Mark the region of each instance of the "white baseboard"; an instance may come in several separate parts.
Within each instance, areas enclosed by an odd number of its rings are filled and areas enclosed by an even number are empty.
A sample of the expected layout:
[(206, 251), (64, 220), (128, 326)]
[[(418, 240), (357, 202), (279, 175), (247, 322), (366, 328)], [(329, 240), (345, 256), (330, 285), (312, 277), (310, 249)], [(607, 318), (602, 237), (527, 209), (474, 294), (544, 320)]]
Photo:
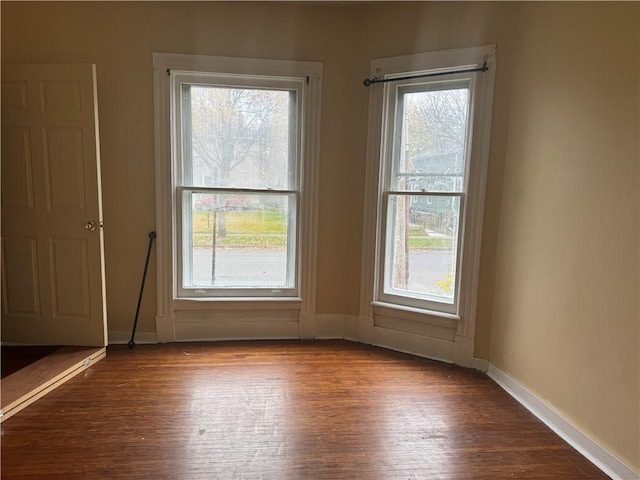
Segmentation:
[[(128, 344), (131, 338), (131, 332), (117, 332), (110, 331), (108, 334), (108, 342), (110, 345), (121, 344)], [(154, 344), (158, 343), (157, 338), (156, 332), (136, 332), (134, 340), (136, 344)]]
[(355, 342), (359, 341), (358, 330), (358, 320), (359, 322), (358, 316), (352, 315), (345, 315), (344, 328), (344, 334), (343, 339), (351, 341), (355, 341)]
[(298, 337), (303, 340), (315, 338), (317, 333), (316, 322), (317, 324), (316, 315), (312, 313), (300, 313), (299, 318), (298, 333)]
[(315, 318), (316, 328), (315, 339), (344, 339), (345, 321), (345, 315), (341, 314), (318, 314)]
[(640, 475), (602, 446), (584, 433), (578, 428), (567, 420), (563, 416), (508, 374), (490, 362), (488, 372), (488, 376), (521, 404), (597, 467), (614, 480), (640, 480)]
[(456, 336), (454, 347), (454, 363), (457, 365), (477, 370), (483, 372), (487, 372), (489, 365), (489, 361), (487, 360), (474, 357), (474, 339), (468, 337)]

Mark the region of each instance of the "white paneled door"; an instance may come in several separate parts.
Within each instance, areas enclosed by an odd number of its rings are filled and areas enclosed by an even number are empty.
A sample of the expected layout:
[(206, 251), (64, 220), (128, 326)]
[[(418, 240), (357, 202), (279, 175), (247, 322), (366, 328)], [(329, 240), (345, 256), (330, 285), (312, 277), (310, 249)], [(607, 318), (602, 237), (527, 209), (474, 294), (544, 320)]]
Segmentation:
[(2, 342), (10, 344), (105, 346), (107, 342), (102, 219), (95, 65), (2, 65), (2, 110), (2, 226)]

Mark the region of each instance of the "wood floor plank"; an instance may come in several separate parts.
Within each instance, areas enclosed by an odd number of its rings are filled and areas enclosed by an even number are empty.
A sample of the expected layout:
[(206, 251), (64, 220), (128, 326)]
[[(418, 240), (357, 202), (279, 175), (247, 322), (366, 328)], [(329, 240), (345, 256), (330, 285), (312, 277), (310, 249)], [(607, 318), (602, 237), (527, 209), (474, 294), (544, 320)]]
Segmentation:
[(235, 342), (152, 345), (139, 345), (131, 351), (125, 347), (110, 347), (107, 358), (2, 424), (2, 478), (11, 479), (255, 479), (488, 479), (511, 478), (544, 479), (604, 479), (608, 478), (510, 397), (484, 374), (377, 348), (341, 341), (315, 342)]
[(86, 347), (60, 347), (52, 353), (32, 363), (12, 374), (2, 379), (0, 385), (0, 410), (1, 414), (0, 421), (4, 421), (70, 379), (96, 361), (105, 357), (106, 348)]

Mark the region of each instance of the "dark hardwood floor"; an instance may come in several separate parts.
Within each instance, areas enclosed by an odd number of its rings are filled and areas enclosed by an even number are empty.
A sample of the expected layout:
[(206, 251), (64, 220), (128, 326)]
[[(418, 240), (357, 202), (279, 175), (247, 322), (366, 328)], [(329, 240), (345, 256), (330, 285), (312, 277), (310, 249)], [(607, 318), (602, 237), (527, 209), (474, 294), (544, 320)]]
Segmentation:
[(604, 479), (608, 478), (524, 409), (484, 374), (385, 350), (342, 341), (315, 342), (239, 342), (199, 344), (137, 345), (132, 351), (125, 346), (109, 347), (107, 357), (1, 425), (2, 479), (369, 479)]

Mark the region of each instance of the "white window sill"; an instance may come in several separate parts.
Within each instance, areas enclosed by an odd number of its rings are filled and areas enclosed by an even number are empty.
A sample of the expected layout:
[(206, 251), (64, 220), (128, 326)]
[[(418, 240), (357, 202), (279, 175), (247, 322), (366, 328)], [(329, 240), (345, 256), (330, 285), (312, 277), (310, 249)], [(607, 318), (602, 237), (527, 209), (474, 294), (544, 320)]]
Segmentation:
[(268, 298), (260, 297), (232, 297), (234, 298), (224, 297), (216, 298), (210, 297), (205, 298), (192, 298), (188, 299), (182, 298), (172, 300), (174, 310), (279, 310), (300, 310), (302, 303), (302, 299), (297, 297)]
[(415, 321), (427, 321), (431, 323), (441, 323), (444, 325), (451, 325), (452, 321), (457, 323), (461, 320), (459, 315), (407, 306), (388, 303), (384, 302), (375, 301), (371, 303), (375, 314), (391, 315), (403, 319)]

